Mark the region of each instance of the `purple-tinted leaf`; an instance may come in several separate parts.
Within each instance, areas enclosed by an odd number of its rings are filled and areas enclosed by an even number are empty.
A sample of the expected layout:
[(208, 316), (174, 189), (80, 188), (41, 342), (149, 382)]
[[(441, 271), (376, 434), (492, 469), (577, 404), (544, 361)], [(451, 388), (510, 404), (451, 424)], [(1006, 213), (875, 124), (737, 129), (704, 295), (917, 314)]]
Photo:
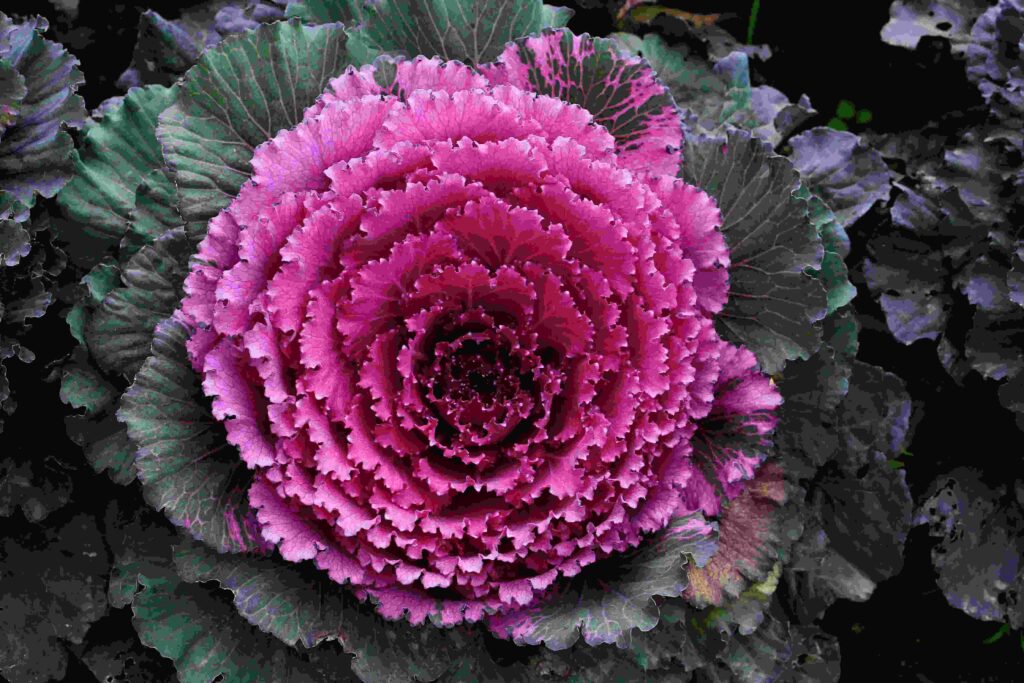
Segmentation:
[(938, 575), (937, 582), (950, 604), (978, 619), (1006, 621), (1014, 628), (1024, 627), (1024, 510), (1010, 491), (993, 489), (982, 482), (978, 472), (967, 468), (960, 468), (934, 482), (916, 518), (917, 523), (929, 525), (930, 534), (940, 540), (932, 552), (932, 560)]
[(826, 202), (842, 228), (848, 228), (868, 211), (876, 202), (889, 200), (890, 171), (879, 153), (866, 145), (855, 135), (818, 126), (789, 140), (793, 150), (790, 157), (801, 176), (801, 182)]
[(955, 54), (963, 54), (971, 40), (971, 29), (975, 21), (988, 6), (987, 0), (895, 0), (890, 8), (890, 20), (881, 30), (882, 40), (889, 44), (914, 50), (923, 37), (935, 37), (948, 39)]

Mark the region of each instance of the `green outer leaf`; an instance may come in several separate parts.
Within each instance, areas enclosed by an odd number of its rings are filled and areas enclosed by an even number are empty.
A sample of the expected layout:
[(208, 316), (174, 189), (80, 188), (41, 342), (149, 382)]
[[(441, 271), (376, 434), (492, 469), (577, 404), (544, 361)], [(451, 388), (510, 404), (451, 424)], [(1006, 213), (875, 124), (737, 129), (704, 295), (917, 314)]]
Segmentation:
[(95, 415), (109, 405), (117, 396), (116, 389), (92, 369), (82, 365), (72, 365), (65, 370), (62, 377), (60, 392), (60, 397), (63, 402), (75, 408), (83, 409), (87, 415)]
[(516, 38), (539, 31), (546, 26), (545, 21), (564, 23), (567, 19), (564, 13), (544, 6), (540, 0), (422, 0), (413, 3), (406, 0), (382, 0), (367, 7), (367, 19), (364, 25), (352, 33), (349, 49), (355, 61), (368, 62), (383, 53), (401, 53), (410, 58), (420, 55), (437, 55), (446, 60), (460, 60), (473, 65), (493, 61), (502, 51), (506, 43)]
[(140, 574), (152, 578), (177, 580), (172, 557), (173, 545), (178, 535), (162, 515), (138, 503), (128, 504), (115, 499), (108, 505), (105, 516), (106, 539), (112, 556), (112, 564), (107, 589), (107, 597), (113, 607), (120, 608), (130, 605), (138, 592)]
[(307, 23), (316, 24), (339, 22), (347, 24), (357, 24), (363, 21), (366, 14), (364, 0), (303, 0), (296, 2), (289, 2), (286, 11), (286, 18), (297, 18)]
[(364, 681), (434, 680), (447, 669), (456, 653), (447, 631), (430, 627), (413, 627), (404, 622), (388, 622), (375, 613), (369, 605), (358, 602), (347, 589), (334, 582), (310, 563), (289, 563), (276, 556), (262, 557), (241, 554), (223, 555), (193, 541), (185, 540), (176, 547), (174, 560), (180, 576), (188, 582), (216, 581), (224, 588), (233, 592), (236, 610), (251, 624), (290, 645), (312, 647), (327, 639), (339, 639), (346, 651), (356, 655), (352, 668)]
[(113, 482), (120, 485), (129, 485), (136, 477), (134, 462), (134, 448), (129, 440), (124, 426), (117, 421), (112, 413), (98, 422), (92, 419), (75, 416), (67, 417), (65, 423), (69, 437), (82, 448), (86, 459), (97, 473), (106, 472)]
[(251, 159), (255, 148), (280, 132), (301, 122), (305, 109), (315, 101), (329, 83), (348, 63), (345, 48), (346, 33), (339, 25), (305, 26), (295, 19), (263, 26), (241, 35), (229, 37), (215, 48), (207, 51), (181, 82), (177, 101), (160, 116), (157, 134), (179, 193), (181, 216), (188, 222), (205, 223), (228, 205), (251, 174)]
[(150, 357), (144, 363), (123, 398), (117, 417), (127, 426), (129, 437), (137, 447), (135, 464), (147, 501), (158, 510), (163, 510), (175, 525), (187, 528), (191, 535), (221, 552), (255, 551), (263, 546), (248, 503), (248, 488), (251, 478), (236, 450), (227, 443), (223, 427), (211, 414), (197, 376), (188, 360), (185, 347), (188, 331), (185, 325), (171, 318), (157, 326)]
[(824, 252), (821, 241), (808, 217), (807, 203), (794, 196), (799, 186), (798, 176), (788, 160), (773, 153), (770, 146), (741, 131), (730, 132), (724, 144), (721, 140), (687, 140), (684, 158), (683, 179), (713, 195), (722, 213), (722, 231), (730, 250), (730, 299), (716, 321), (716, 327), (726, 340), (744, 345), (756, 354), (763, 371), (775, 375), (788, 360), (809, 358), (822, 342), (819, 326), (814, 324), (825, 316), (827, 302), (823, 285), (803, 271), (820, 268)]
[(164, 162), (155, 133), (158, 115), (175, 101), (176, 89), (155, 85), (130, 90), (120, 105), (107, 112), (99, 122), (90, 127), (75, 158), (76, 176), (57, 197), (66, 214), (81, 224), (87, 233), (111, 240), (119, 240), (129, 228), (137, 187), (152, 171), (163, 166)]
[(516, 643), (534, 645), (543, 643), (553, 650), (563, 650), (571, 646), (582, 636), (588, 645), (617, 642), (623, 647), (630, 641), (632, 629), (648, 632), (658, 624), (660, 612), (654, 597), (679, 597), (688, 585), (686, 566), (691, 561), (702, 567), (714, 553), (716, 548), (717, 524), (706, 522), (700, 512), (673, 519), (665, 529), (655, 534), (635, 550), (591, 565), (562, 587), (559, 593), (538, 606), (496, 621), (497, 630), (513, 636)]
[(183, 295), (182, 284), (187, 273), (187, 264), (191, 249), (183, 229), (170, 231), (151, 244), (144, 247), (128, 262), (122, 274), (123, 286), (115, 289), (108, 294), (85, 326), (85, 339), (94, 359), (104, 371), (121, 374), (131, 378), (149, 354), (155, 326), (173, 313)]
[(542, 28), (550, 27), (551, 28), (561, 28), (566, 27), (571, 19), (574, 15), (575, 11), (569, 7), (548, 5), (544, 4), (542, 8), (542, 18), (541, 22)]
[(808, 201), (809, 216), (822, 241), (824, 252), (820, 270), (809, 269), (814, 276), (820, 279), (826, 290), (827, 302), (827, 315), (831, 316), (836, 311), (851, 302), (856, 295), (856, 289), (849, 280), (848, 270), (844, 259), (849, 251), (849, 240), (844, 229), (837, 222), (833, 213), (822, 199), (813, 194), (805, 187), (801, 187), (795, 195)]
[[(169, 578), (153, 578), (143, 575), (138, 578), (143, 588), (135, 597), (133, 608), (133, 623), (143, 644), (152, 647), (173, 661), (181, 683), (208, 683), (216, 679), (229, 683), (310, 683), (322, 681), (324, 674), (302, 658), (298, 653), (245, 623), (215, 589), (179, 582)], [(337, 680), (346, 680), (345, 670), (334, 671)]]
[(642, 37), (628, 33), (617, 33), (611, 36), (629, 52), (643, 57), (655, 70), (659, 78), (669, 89), (677, 105), (682, 109), (693, 114), (699, 121), (707, 123), (712, 129), (728, 122), (740, 124), (737, 119), (750, 116), (750, 84), (746, 61), (739, 65), (735, 70), (722, 73), (716, 72), (708, 61), (693, 54), (687, 54), (685, 50), (668, 45), (658, 34), (650, 33)]
[(142, 179), (136, 189), (134, 205), (130, 214), (131, 230), (122, 242), (121, 253), (122, 257), (133, 254), (140, 248), (169, 231), (183, 226), (184, 222), (177, 209), (177, 192), (169, 172), (163, 167), (150, 172)]

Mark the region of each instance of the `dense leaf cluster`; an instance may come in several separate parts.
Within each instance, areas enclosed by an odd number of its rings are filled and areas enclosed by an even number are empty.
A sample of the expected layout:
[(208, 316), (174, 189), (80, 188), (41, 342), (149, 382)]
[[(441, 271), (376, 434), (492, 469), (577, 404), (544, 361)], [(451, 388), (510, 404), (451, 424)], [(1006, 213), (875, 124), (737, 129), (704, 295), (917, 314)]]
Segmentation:
[[(29, 378), (27, 393), (58, 392), (67, 440), (5, 441), (0, 451), (0, 677), (13, 683), (62, 679), (224, 681), (826, 681), (840, 678), (839, 643), (822, 621), (836, 601), (866, 602), (880, 583), (900, 574), (911, 529), (927, 528), (937, 587), (952, 605), (976, 618), (1024, 629), (1024, 485), (964, 466), (923, 488), (908, 487), (908, 449), (921, 413), (901, 378), (858, 358), (861, 328), (882, 329), (899, 343), (936, 354), (955, 383), (981, 379), (1024, 430), (1024, 70), (1024, 5), (1019, 1), (896, 0), (880, 38), (899, 48), (945, 40), (979, 94), (974, 109), (945, 116), (921, 130), (861, 135), (810, 125), (816, 113), (806, 95), (794, 101), (758, 77), (769, 48), (740, 43), (713, 20), (655, 9), (645, 2), (577, 2), (613, 18), (616, 30), (568, 82), (538, 84), (591, 111), (618, 106), (616, 90), (595, 87), (626, 54), (645, 58), (678, 105), (685, 139), (679, 176), (715, 198), (731, 259), (731, 296), (715, 326), (722, 338), (751, 349), (784, 398), (768, 459), (745, 491), (723, 507), (711, 536), (693, 534), (683, 518), (635, 549), (588, 565), (501, 637), (478, 624), (452, 627), (384, 619), (373, 604), (311, 563), (284, 561), (253, 525), (247, 489), (253, 476), (231, 445), (185, 349), (190, 330), (175, 313), (185, 295), (184, 281), (209, 224), (252, 176), (253, 150), (302, 120), (304, 111), (346, 67), (375, 62), (384, 80), (398, 57), (437, 56), (474, 66), (493, 61), (510, 41), (567, 25), (573, 11), (534, 0), (297, 0), (213, 0), (168, 19), (153, 10), (142, 15), (131, 63), (117, 83), (124, 92), (85, 115), (76, 58), (46, 36), (45, 19), (0, 17), (0, 430), (21, 419), (14, 379)], [(68, 328), (74, 350), (23, 373), (43, 314)], [(751, 438), (725, 422), (716, 445), (743, 450)], [(885, 325), (863, 315), (867, 297), (877, 302)]]

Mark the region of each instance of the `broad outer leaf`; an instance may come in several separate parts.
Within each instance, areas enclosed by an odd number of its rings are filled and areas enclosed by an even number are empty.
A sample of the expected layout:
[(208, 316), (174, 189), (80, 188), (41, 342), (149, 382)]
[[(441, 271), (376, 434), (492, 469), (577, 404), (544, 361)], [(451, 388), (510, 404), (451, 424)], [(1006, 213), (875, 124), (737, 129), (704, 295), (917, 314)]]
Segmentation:
[(139, 576), (144, 575), (151, 578), (176, 578), (172, 557), (173, 544), (178, 539), (174, 529), (159, 513), (147, 508), (144, 504), (114, 500), (108, 506), (105, 517), (106, 537), (112, 556), (112, 563), (107, 590), (108, 600), (113, 607), (120, 608), (131, 604), (139, 588)]
[(120, 485), (130, 484), (136, 477), (134, 461), (134, 448), (129, 439), (124, 425), (118, 422), (112, 411), (98, 421), (82, 416), (71, 416), (66, 419), (65, 424), (69, 437), (83, 449), (83, 454), (95, 471), (107, 473), (111, 480)]
[(320, 24), (338, 22), (351, 26), (362, 23), (367, 13), (364, 0), (301, 0), (289, 2), (285, 14), (289, 18), (297, 18), (309, 24)]
[(915, 519), (916, 524), (930, 524), (929, 534), (939, 539), (932, 551), (932, 562), (937, 573), (937, 584), (950, 604), (977, 619), (1005, 621), (1015, 630), (1024, 627), (1024, 495), (1019, 489), (1015, 498), (1004, 486), (994, 490), (982, 480), (981, 473), (970, 468), (958, 468), (929, 485), (928, 495)]
[(182, 284), (187, 273), (187, 262), (191, 250), (183, 229), (179, 228), (166, 233), (151, 244), (144, 247), (129, 260), (122, 273), (123, 285), (110, 292), (85, 326), (85, 338), (93, 358), (103, 370), (131, 378), (149, 354), (155, 326), (172, 314), (183, 296)]
[(77, 409), (83, 409), (87, 416), (96, 415), (110, 405), (117, 398), (117, 390), (98, 373), (86, 365), (73, 364), (64, 371), (61, 384), (60, 397), (63, 402)]
[(75, 93), (84, 79), (78, 68), (78, 61), (60, 45), (41, 37), (48, 27), (47, 21), (40, 16), (15, 25), (0, 11), (0, 62), (8, 73), (11, 67), (19, 73), (25, 90), (18, 103), (16, 116), (12, 122), (0, 103), (0, 130), (6, 128), (0, 136), (0, 195), (9, 194), (26, 207), (33, 206), (36, 194), (51, 198), (66, 184), (72, 172), (71, 156), (74, 144), (63, 126), (77, 128), (83, 125), (86, 116), (83, 99)]
[(971, 41), (971, 29), (975, 21), (991, 4), (986, 0), (895, 0), (890, 7), (890, 20), (881, 30), (882, 40), (889, 44), (914, 50), (923, 37), (945, 38), (950, 41), (953, 53), (959, 55), (964, 53)]
[(688, 516), (674, 518), (667, 528), (651, 536), (635, 550), (592, 564), (538, 606), (491, 619), (490, 625), (493, 630), (519, 644), (544, 644), (552, 650), (563, 650), (573, 645), (581, 636), (588, 645), (628, 641), (631, 630), (649, 631), (658, 624), (659, 609), (654, 596), (679, 597), (687, 587), (687, 565), (703, 567), (715, 552), (717, 525), (706, 521), (699, 512)]
[(64, 643), (81, 643), (90, 625), (104, 614), (108, 606), (104, 592), (108, 563), (103, 538), (92, 516), (81, 514), (63, 524), (45, 528), (38, 527), (9, 535), (0, 542), (0, 677), (12, 683), (41, 683), (64, 676), (67, 659)]
[(119, 240), (128, 231), (138, 183), (165, 164), (155, 135), (157, 116), (175, 101), (175, 89), (155, 85), (129, 91), (120, 105), (106, 112), (101, 120), (90, 127), (75, 158), (76, 176), (58, 197), (58, 201), (69, 216), (81, 224), (86, 232), (111, 241)]
[(749, 635), (738, 635), (728, 640), (726, 647), (718, 656), (718, 662), (702, 672), (708, 680), (717, 683), (766, 683), (770, 681), (784, 681), (796, 683), (824, 683), (837, 681), (839, 677), (839, 651), (837, 639), (815, 626), (793, 626), (784, 614), (771, 614), (761, 627)]
[(234, 448), (228, 445), (223, 427), (211, 414), (195, 373), (188, 360), (185, 348), (188, 331), (185, 325), (171, 318), (156, 327), (151, 356), (144, 363), (123, 398), (117, 418), (127, 426), (129, 436), (136, 447), (136, 467), (147, 501), (156, 508), (164, 511), (173, 523), (188, 530), (191, 535), (221, 552), (256, 550), (264, 545), (248, 502), (248, 488), (251, 477)]
[(817, 127), (793, 137), (789, 142), (793, 149), (790, 158), (800, 174), (801, 182), (826, 202), (842, 228), (848, 228), (861, 217), (878, 201), (886, 202), (889, 198), (891, 173), (880, 153), (867, 145), (855, 134), (824, 127)]
[(847, 304), (856, 296), (856, 289), (849, 280), (849, 274), (845, 261), (850, 249), (849, 237), (825, 202), (816, 195), (812, 195), (806, 187), (801, 187), (796, 195), (808, 202), (809, 217), (821, 238), (824, 250), (820, 271), (810, 271), (820, 280), (826, 289), (827, 315), (830, 316)]
[[(143, 575), (140, 579), (143, 589), (136, 595), (133, 607), (133, 622), (142, 642), (173, 661), (180, 683), (209, 683), (215, 679), (233, 683), (313, 683), (325, 680), (325, 674), (296, 651), (254, 628), (241, 619), (223, 593), (215, 589), (166, 578), (151, 578)], [(332, 679), (340, 681), (353, 680), (348, 672), (342, 668), (332, 672)]]
[(650, 33), (642, 37), (627, 33), (616, 33), (613, 37), (629, 51), (644, 58), (656, 72), (659, 78), (669, 89), (676, 103), (686, 114), (689, 128), (713, 130), (724, 124), (731, 123), (741, 126), (751, 118), (751, 93), (748, 63), (744, 54), (738, 53), (740, 58), (719, 68), (697, 55), (689, 53), (685, 48), (670, 46), (657, 33)]
[(788, 360), (809, 358), (821, 343), (820, 331), (816, 323), (826, 315), (826, 295), (821, 283), (803, 271), (820, 268), (824, 252), (819, 236), (808, 217), (807, 203), (793, 196), (799, 185), (798, 175), (788, 160), (774, 154), (768, 145), (742, 132), (730, 132), (724, 144), (720, 141), (687, 141), (684, 157), (683, 179), (713, 195), (722, 213), (722, 231), (730, 250), (730, 297), (723, 312), (716, 318), (717, 328), (724, 338), (753, 350), (766, 374), (776, 374)]
[(431, 627), (413, 627), (404, 622), (388, 622), (373, 612), (371, 607), (356, 600), (349, 589), (338, 584), (311, 565), (287, 562), (276, 556), (262, 557), (241, 554), (221, 555), (201, 544), (185, 540), (175, 550), (175, 561), (180, 577), (191, 582), (215, 581), (233, 593), (235, 607), (249, 623), (291, 645), (311, 648), (328, 639), (338, 639), (346, 651), (354, 655), (353, 670), (364, 682), (434, 680), (447, 669), (456, 653), (448, 632)]
[(131, 623), (131, 616), (129, 610), (116, 610), (94, 624), (88, 633), (84, 647), (77, 656), (99, 682), (108, 683), (151, 683), (155, 681), (170, 681), (174, 679), (174, 671), (169, 660), (162, 658), (156, 650), (144, 646), (140, 643)]
[(348, 63), (344, 31), (339, 25), (305, 26), (295, 19), (262, 26), (251, 32), (227, 38), (215, 48), (207, 51), (179, 84), (177, 102), (161, 115), (157, 133), (178, 190), (182, 217), (187, 221), (204, 224), (226, 206), (250, 175), (253, 150), (282, 130), (300, 123), (304, 111)]
[(404, 0), (381, 0), (365, 7), (365, 24), (352, 33), (349, 48), (354, 60), (366, 63), (382, 53), (401, 53), (410, 58), (420, 55), (439, 56), (446, 60), (459, 60), (471, 64), (490, 62), (501, 53), (506, 43), (518, 37), (537, 32), (554, 22), (563, 22), (566, 16), (545, 7), (540, 0), (421, 0), (415, 3)]

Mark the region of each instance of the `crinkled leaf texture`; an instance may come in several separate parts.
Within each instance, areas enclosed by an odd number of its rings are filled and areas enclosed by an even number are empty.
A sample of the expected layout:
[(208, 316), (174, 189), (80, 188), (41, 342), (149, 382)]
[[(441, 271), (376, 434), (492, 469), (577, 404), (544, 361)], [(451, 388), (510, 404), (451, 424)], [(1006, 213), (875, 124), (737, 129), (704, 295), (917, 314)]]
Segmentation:
[(989, 8), (976, 22), (972, 30), (972, 41), (967, 50), (967, 76), (976, 83), (983, 97), (992, 107), (995, 114), (1011, 125), (1015, 122), (1019, 126), (1021, 118), (1024, 114), (1024, 66), (1021, 61), (1020, 46), (1024, 33), (1024, 4), (1019, 0), (1000, 0), (996, 6)]
[(688, 585), (686, 565), (704, 566), (717, 549), (717, 525), (707, 522), (700, 513), (672, 520), (667, 528), (646, 541), (638, 550), (588, 567), (550, 599), (535, 609), (523, 610), (491, 622), (492, 629), (522, 644), (536, 645), (542, 643), (555, 651), (571, 647), (581, 636), (588, 645), (628, 642), (632, 629), (647, 631), (658, 625), (659, 611), (655, 597), (679, 597)]
[(444, 631), (434, 628), (387, 622), (354, 597), (347, 588), (340, 586), (314, 567), (287, 562), (277, 557), (254, 557), (242, 554), (222, 555), (197, 542), (183, 541), (175, 549), (174, 562), (180, 576), (191, 583), (215, 581), (233, 594), (235, 607), (246, 621), (290, 645), (311, 648), (326, 640), (338, 640), (346, 652), (353, 654), (352, 669), (363, 681), (416, 679), (434, 680), (447, 670), (458, 655), (456, 644)]
[[(77, 61), (60, 45), (43, 38), (48, 24), (40, 16), (17, 23), (0, 11), (0, 433), (3, 429), (4, 418), (13, 413), (17, 405), (8, 375), (7, 361), (33, 362), (35, 356), (21, 341), (35, 320), (42, 317), (54, 299), (52, 291), (66, 261), (63, 252), (52, 243), (48, 217), (41, 210), (32, 211), (39, 197), (51, 198), (70, 179), (73, 143), (66, 129), (81, 127), (85, 117), (84, 101), (75, 93), (83, 80)], [(37, 469), (27, 477), (35, 479), (41, 474), (34, 465), (11, 460), (10, 448), (0, 456), (0, 468)], [(24, 478), (26, 471), (10, 473), (15, 480)]]
[(85, 118), (84, 102), (75, 92), (83, 80), (77, 60), (65, 51), (63, 47), (42, 37), (49, 26), (44, 18), (37, 17), (18, 24), (0, 12), (0, 207), (6, 206), (10, 197), (26, 207), (33, 207), (36, 195), (52, 198), (71, 176), (72, 139), (64, 127), (79, 128)]

